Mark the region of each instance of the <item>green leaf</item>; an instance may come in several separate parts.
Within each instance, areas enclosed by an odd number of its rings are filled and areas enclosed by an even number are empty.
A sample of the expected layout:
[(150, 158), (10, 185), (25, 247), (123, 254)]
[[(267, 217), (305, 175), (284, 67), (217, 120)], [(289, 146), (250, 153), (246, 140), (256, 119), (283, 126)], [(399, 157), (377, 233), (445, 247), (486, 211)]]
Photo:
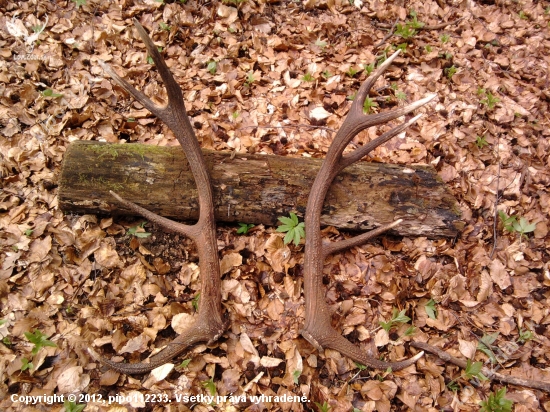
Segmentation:
[(179, 366), (182, 368), (184, 368), (188, 366), (192, 359), (190, 358), (183, 360)]
[(33, 369), (34, 367), (33, 363), (28, 361), (29, 360), (24, 357), (21, 360), (22, 364), (20, 369), (22, 372), (28, 369)]
[(430, 299), (425, 306), (425, 310), (429, 318), (436, 320), (437, 318), (437, 313), (436, 302), (432, 299)]
[(47, 336), (43, 335), (41, 331), (35, 329), (34, 333), (26, 332), (24, 334), (29, 341), (35, 345), (35, 346), (31, 352), (33, 356), (36, 355), (41, 348), (47, 346), (54, 347), (58, 347), (55, 343), (47, 339)]
[(65, 400), (64, 405), (65, 412), (82, 412), (86, 406), (86, 404), (77, 404), (73, 401), (71, 401)]
[(217, 69), (217, 65), (216, 61), (212, 60), (210, 61), (209, 61), (207, 66), (207, 70), (213, 75), (216, 73)]
[(479, 378), (484, 377), (481, 373), (482, 366), (482, 362), (472, 362), (469, 358), (467, 361), (467, 365), (465, 371), (465, 375), (467, 379), (472, 379), (470, 378), (475, 377)]
[(301, 371), (299, 370), (295, 370), (293, 373), (293, 380), (295, 385), (298, 385), (299, 381), (299, 378), (301, 374)]
[(202, 382), (202, 386), (207, 389), (210, 393), (211, 396), (214, 396), (216, 393), (216, 386), (214, 382), (213, 383), (213, 378), (208, 379), (210, 380), (204, 381)]
[(52, 89), (44, 89), (46, 90), (42, 91), (42, 95), (45, 97), (49, 97), (56, 98), (64, 96), (62, 94), (54, 93)]
[(533, 232), (536, 228), (536, 224), (534, 223), (530, 223), (523, 217), (521, 217), (519, 221), (520, 222), (515, 221), (512, 225), (515, 231), (520, 233), (522, 236), (523, 234)]
[(487, 400), (480, 402), (480, 412), (510, 412), (512, 409), (513, 401), (505, 398), (506, 392), (506, 388), (502, 388), (495, 393), (490, 394)]
[(410, 321), (411, 319), (407, 316), (405, 314), (406, 310), (405, 309), (399, 312), (398, 312), (396, 308), (394, 308), (392, 312), (392, 322), (397, 323), (406, 323)]
[(249, 230), (253, 227), (254, 227), (254, 224), (238, 223), (239, 227), (239, 228), (236, 233), (239, 234), (247, 234)]
[(297, 246), (301, 239), (305, 237), (305, 226), (304, 222), (299, 222), (298, 218), (296, 214), (291, 212), (289, 215), (291, 217), (279, 217), (278, 220), (283, 224), (279, 226), (276, 230), (282, 233), (286, 233), (284, 240), (284, 245), (293, 242)]
[(192, 303), (192, 305), (196, 313), (198, 311), (198, 307), (200, 298), (200, 292), (193, 298)]

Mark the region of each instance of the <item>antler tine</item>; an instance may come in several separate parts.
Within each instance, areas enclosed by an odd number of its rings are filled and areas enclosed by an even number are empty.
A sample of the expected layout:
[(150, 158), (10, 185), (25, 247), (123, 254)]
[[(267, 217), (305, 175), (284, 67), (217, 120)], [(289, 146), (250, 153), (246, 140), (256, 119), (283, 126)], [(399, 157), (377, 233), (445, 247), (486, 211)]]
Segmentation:
[(214, 206), (210, 176), (199, 145), (187, 115), (182, 93), (165, 62), (142, 26), (134, 19), (135, 25), (157, 67), (167, 91), (168, 103), (163, 107), (154, 104), (144, 93), (140, 92), (119, 76), (108, 65), (102, 64), (105, 71), (125, 90), (165, 123), (172, 131), (183, 148), (198, 189), (199, 210), (199, 219), (196, 224), (190, 226), (171, 221), (122, 198), (115, 193), (110, 193), (125, 206), (167, 229), (187, 235), (196, 243), (199, 259), (201, 286), (197, 320), (165, 348), (149, 359), (149, 363), (136, 363), (130, 364), (118, 363), (104, 359), (99, 360), (116, 370), (128, 374), (140, 374), (145, 373), (169, 361), (196, 343), (215, 341), (224, 331), (226, 327), (221, 310), (221, 286), (214, 215)]
[(332, 327), (330, 311), (324, 297), (322, 279), (324, 260), (327, 255), (361, 244), (375, 236), (399, 224), (401, 219), (350, 239), (323, 245), (320, 229), (320, 219), (321, 211), (329, 186), (340, 171), (404, 130), (419, 119), (419, 115), (393, 128), (368, 144), (355, 150), (350, 154), (343, 156), (343, 152), (353, 137), (366, 128), (395, 119), (408, 113), (429, 102), (436, 96), (431, 95), (411, 104), (389, 112), (366, 116), (363, 112), (363, 105), (371, 87), (400, 53), (396, 52), (382, 64), (374, 74), (364, 82), (357, 93), (349, 112), (330, 146), (312, 187), (306, 210), (305, 222), (306, 226), (306, 241), (304, 255), (304, 291), (306, 308), (304, 328), (301, 332), (302, 336), (319, 350), (326, 348), (336, 350), (355, 361), (374, 368), (399, 370), (411, 365), (422, 356), (423, 351), (409, 359), (397, 362), (384, 362), (368, 356), (342, 336)]

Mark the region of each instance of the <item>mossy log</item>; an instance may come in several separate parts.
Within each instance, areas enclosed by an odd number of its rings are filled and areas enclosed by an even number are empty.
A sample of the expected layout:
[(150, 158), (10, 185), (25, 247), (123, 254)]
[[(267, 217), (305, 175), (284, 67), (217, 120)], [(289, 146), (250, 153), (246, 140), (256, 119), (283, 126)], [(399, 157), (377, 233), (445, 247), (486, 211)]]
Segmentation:
[[(109, 194), (109, 190), (160, 215), (183, 221), (197, 220), (198, 214), (197, 190), (181, 147), (161, 147), (139, 144), (112, 144), (79, 141), (71, 143), (65, 155), (59, 183), (59, 206), (65, 212), (104, 214), (133, 214), (126, 210)], [(347, 168), (336, 177), (329, 191), (322, 212), (322, 223), (344, 229), (366, 230), (402, 217), (405, 221), (394, 229), (395, 233), (407, 236), (454, 237), (462, 227), (457, 202), (431, 166), (401, 166), (389, 164), (359, 162)], [(216, 218), (218, 222), (241, 222), (277, 226), (277, 218), (294, 211), (303, 217), (310, 189), (322, 159), (284, 157), (272, 155), (258, 155), (203, 151), (213, 180)]]

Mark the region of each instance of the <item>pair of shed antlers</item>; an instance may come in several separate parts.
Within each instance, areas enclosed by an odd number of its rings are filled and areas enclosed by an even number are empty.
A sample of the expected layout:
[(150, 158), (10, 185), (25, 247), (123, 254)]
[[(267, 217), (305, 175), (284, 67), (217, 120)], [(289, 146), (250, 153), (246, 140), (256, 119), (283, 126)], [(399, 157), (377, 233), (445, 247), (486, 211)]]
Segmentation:
[[(210, 177), (200, 148), (187, 114), (181, 90), (156, 47), (142, 26), (135, 20), (135, 25), (157, 68), (167, 90), (168, 104), (164, 107), (160, 107), (118, 75), (112, 68), (103, 64), (103, 68), (117, 83), (170, 128), (183, 148), (198, 189), (200, 213), (198, 221), (192, 225), (183, 224), (164, 218), (120, 197), (116, 193), (110, 192), (121, 204), (167, 230), (187, 236), (196, 243), (199, 257), (201, 288), (197, 319), (194, 324), (172, 341), (161, 351), (150, 358), (148, 363), (119, 363), (105, 359), (101, 361), (113, 369), (126, 374), (143, 374), (170, 361), (194, 345), (202, 342), (213, 343), (224, 333), (226, 326), (223, 318), (221, 300), (221, 278), (217, 247), (213, 197)], [(430, 95), (413, 103), (389, 112), (367, 115), (363, 114), (363, 105), (373, 84), (398, 55), (399, 51), (386, 60), (362, 85), (358, 91), (348, 114), (330, 146), (312, 187), (306, 208), (305, 223), (306, 230), (304, 268), (305, 323), (300, 334), (318, 350), (333, 349), (361, 364), (377, 369), (400, 370), (416, 362), (423, 354), (423, 351), (411, 358), (397, 362), (385, 362), (368, 356), (360, 349), (351, 343), (331, 326), (331, 312), (325, 300), (322, 282), (322, 271), (325, 258), (329, 255), (363, 243), (400, 223), (402, 219), (349, 239), (323, 244), (320, 229), (320, 216), (327, 190), (338, 173), (399, 133), (418, 120), (421, 115), (416, 116), (383, 134), (374, 140), (348, 154), (343, 153), (349, 142), (361, 131), (372, 126), (388, 122), (411, 112), (432, 100), (437, 95)]]

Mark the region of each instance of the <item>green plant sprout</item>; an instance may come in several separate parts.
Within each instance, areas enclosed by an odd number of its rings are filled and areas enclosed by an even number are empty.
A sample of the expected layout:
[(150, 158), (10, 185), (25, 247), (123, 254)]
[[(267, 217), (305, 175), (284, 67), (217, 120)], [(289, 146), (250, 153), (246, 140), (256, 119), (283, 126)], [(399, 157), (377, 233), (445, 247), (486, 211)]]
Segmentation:
[(319, 37), (315, 42), (315, 46), (320, 47), (322, 49), (324, 49), (327, 45), (328, 43), (326, 41), (322, 41)]
[(56, 98), (64, 96), (62, 95), (64, 94), (54, 93), (52, 89), (46, 89), (40, 93), (45, 97), (49, 97)]
[(498, 332), (491, 334), (484, 334), (480, 339), (477, 346), (477, 349), (489, 357), (491, 363), (497, 363), (496, 357), (492, 349), (493, 344), (499, 336)]
[(408, 44), (406, 43), (399, 43), (401, 44), (393, 45), (393, 48), (396, 50), (401, 50), (402, 52), (406, 52), (406, 51)]
[(518, 13), (520, 19), (525, 20), (529, 20), (529, 16), (522, 10)]
[(315, 404), (319, 409), (320, 412), (328, 412), (331, 408), (327, 402), (326, 401), (322, 404), (317, 402), (315, 402)]
[(534, 335), (532, 331), (530, 330), (521, 329), (517, 332), (519, 333), (518, 341), (523, 344), (533, 339)]
[(129, 228), (127, 232), (128, 235), (130, 235), (134, 236), (138, 238), (146, 238), (152, 235), (148, 232), (143, 231), (144, 227), (147, 223), (145, 221), (137, 225)]
[(485, 136), (477, 136), (476, 138), (475, 145), (480, 149), (482, 149), (484, 147), (489, 145), (489, 144), (486, 139)]
[(477, 93), (480, 97), (480, 103), (487, 106), (488, 109), (490, 110), (494, 109), (495, 105), (500, 101), (500, 99), (493, 95), (490, 91), (486, 91), (486, 89), (480, 88), (479, 87)]
[(78, 10), (81, 6), (83, 6), (87, 4), (87, 0), (72, 0), (76, 5)]
[(458, 390), (457, 380), (462, 378), (468, 380), (469, 380), (475, 377), (476, 378), (483, 381), (489, 379), (484, 376), (481, 372), (483, 366), (482, 362), (473, 362), (468, 358), (466, 367), (464, 371), (460, 376), (456, 378), (451, 380), (447, 385), (449, 389), (454, 391)]
[(208, 390), (211, 396), (215, 396), (216, 392), (216, 386), (214, 382), (213, 381), (213, 377), (209, 378), (211, 379), (202, 382), (202, 386)]
[(405, 314), (406, 310), (405, 309), (399, 312), (397, 308), (393, 308), (392, 311), (392, 315), (391, 319), (387, 322), (379, 321), (380, 326), (387, 332), (389, 332), (392, 327), (398, 324), (405, 323), (409, 322), (411, 319), (407, 316)]
[(33, 363), (28, 361), (29, 360), (24, 357), (20, 360), (22, 364), (20, 369), (23, 373), (26, 370), (30, 370), (34, 368), (34, 367)]
[(358, 69), (351, 67), (350, 67), (346, 73), (349, 77), (354, 77), (359, 71)]
[(369, 75), (374, 71), (375, 67), (374, 63), (371, 63), (367, 65), (364, 65), (364, 71)]
[(363, 106), (363, 112), (367, 114), (370, 113), (373, 107), (377, 107), (378, 105), (372, 98), (368, 97), (366, 97)]
[(192, 359), (190, 358), (186, 358), (188, 359), (184, 359), (180, 364), (179, 367), (182, 368), (186, 368), (188, 366)]
[(200, 291), (192, 300), (192, 305), (196, 313), (197, 311), (198, 313), (198, 309), (200, 298)]
[(245, 82), (249, 87), (254, 81), (255, 83), (256, 79), (254, 78), (254, 74), (253, 72), (249, 72), (247, 75), (247, 78)]
[(407, 96), (405, 92), (401, 91), (397, 91), (395, 94), (395, 96), (398, 100), (403, 101), (407, 99)]
[(500, 218), (503, 223), (504, 227), (508, 232), (513, 233), (519, 233), (521, 237), (527, 237), (526, 233), (533, 232), (536, 228), (536, 223), (531, 223), (526, 219), (524, 217), (520, 217), (518, 222), (517, 216), (508, 216), (503, 210), (498, 212)]
[(217, 69), (217, 65), (216, 61), (212, 60), (210, 61), (209, 61), (207, 65), (207, 69), (210, 73), (210, 74), (214, 75), (216, 73)]
[(490, 394), (486, 401), (480, 401), (480, 412), (511, 412), (513, 404), (513, 401), (505, 397), (506, 393), (506, 386), (496, 392)]
[(285, 245), (293, 241), (297, 247), (301, 239), (305, 237), (305, 222), (299, 222), (296, 213), (290, 212), (289, 217), (279, 217), (278, 219), (282, 224), (277, 229), (278, 232), (286, 233), (284, 240)]
[(326, 79), (330, 78), (331, 76), (332, 78), (332, 73), (331, 75), (330, 71), (326, 70), (322, 72), (322, 76)]
[(162, 29), (160, 30), (169, 31), (171, 30), (171, 26), (163, 22), (159, 22), (159, 27)]
[(451, 79), (457, 71), (457, 69), (454, 65), (450, 67), (445, 69), (445, 72), (448, 78)]
[(427, 315), (428, 315), (428, 317), (434, 320), (438, 319), (437, 318), (437, 311), (436, 302), (433, 300), (435, 299), (430, 299), (426, 304), (424, 307)]
[(303, 81), (310, 82), (314, 81), (316, 79), (310, 73), (306, 72), (302, 78)]
[(63, 404), (65, 412), (82, 412), (86, 406), (86, 404), (77, 404), (77, 403), (73, 401), (65, 400), (64, 404)]
[(293, 375), (293, 380), (295, 385), (298, 385), (299, 381), (299, 377), (301, 376), (301, 371), (299, 370), (294, 370)]
[(247, 234), (249, 230), (253, 227), (254, 227), (254, 224), (240, 223), (238, 223), (239, 227), (239, 228), (236, 233), (239, 234)]
[(432, 52), (432, 46), (428, 44), (429, 45), (426, 45), (424, 46), (424, 50), (428, 53)]
[(238, 117), (240, 113), (237, 111), (233, 111), (231, 117), (232, 115), (233, 120), (236, 120)]
[(30, 353), (34, 356), (39, 352), (41, 348), (46, 346), (53, 347), (58, 347), (55, 343), (47, 339), (47, 336), (43, 335), (41, 331), (35, 329), (34, 333), (28, 332), (24, 333), (25, 337), (32, 343), (35, 345)]
[(448, 34), (442, 34), (440, 37), (440, 41), (444, 44), (449, 42), (450, 38), (450, 35)]

